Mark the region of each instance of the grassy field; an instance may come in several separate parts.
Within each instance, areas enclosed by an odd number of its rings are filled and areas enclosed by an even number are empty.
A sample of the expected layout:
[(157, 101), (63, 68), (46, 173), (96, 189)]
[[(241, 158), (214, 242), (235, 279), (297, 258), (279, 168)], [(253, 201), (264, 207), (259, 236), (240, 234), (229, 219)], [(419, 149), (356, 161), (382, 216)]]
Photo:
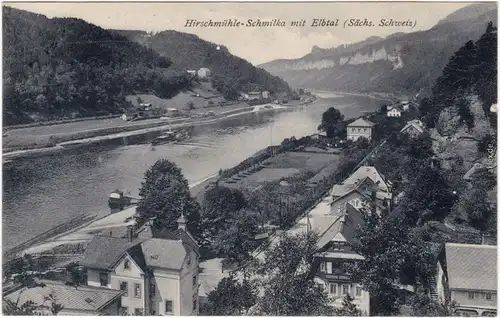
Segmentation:
[(279, 181), (285, 178), (307, 172), (312, 172), (316, 175), (312, 179), (320, 179), (332, 172), (337, 168), (339, 156), (337, 154), (314, 152), (286, 152), (264, 161), (256, 171), (245, 171), (231, 177), (221, 183), (222, 185), (242, 190), (246, 189), (251, 190), (257, 188), (265, 182)]

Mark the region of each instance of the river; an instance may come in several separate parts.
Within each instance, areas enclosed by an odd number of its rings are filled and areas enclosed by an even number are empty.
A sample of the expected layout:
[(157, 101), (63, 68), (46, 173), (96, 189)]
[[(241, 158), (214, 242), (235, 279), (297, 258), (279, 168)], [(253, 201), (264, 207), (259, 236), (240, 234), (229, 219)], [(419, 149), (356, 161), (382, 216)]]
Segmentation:
[(130, 195), (137, 196), (145, 171), (158, 159), (165, 158), (174, 162), (179, 166), (190, 183), (195, 183), (215, 174), (221, 169), (230, 168), (256, 152), (272, 144), (279, 144), (285, 138), (293, 136), (297, 138), (314, 133), (321, 120), (322, 113), (329, 107), (333, 106), (339, 109), (348, 118), (360, 116), (363, 111), (372, 111), (380, 107), (381, 101), (369, 97), (341, 95), (329, 93), (321, 93), (317, 101), (311, 105), (280, 113), (254, 113), (230, 118), (211, 125), (195, 127), (189, 140), (180, 145), (162, 145), (154, 147), (147, 143), (138, 143), (138, 138), (124, 139), (105, 146), (79, 148), (41, 157), (18, 159), (12, 163), (3, 167), (3, 246), (4, 250), (15, 246), (51, 228), (82, 214), (102, 216), (108, 213), (107, 200), (109, 193), (116, 189), (128, 190)]

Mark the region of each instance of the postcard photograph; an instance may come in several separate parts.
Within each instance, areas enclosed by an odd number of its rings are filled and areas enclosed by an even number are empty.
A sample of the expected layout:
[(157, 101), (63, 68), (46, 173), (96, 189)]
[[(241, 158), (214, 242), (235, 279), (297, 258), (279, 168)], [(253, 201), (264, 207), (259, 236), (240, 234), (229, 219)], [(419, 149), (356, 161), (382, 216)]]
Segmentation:
[(345, 2), (2, 2), (2, 119), (2, 293), (2, 315), (170, 316), (497, 316), (497, 2)]

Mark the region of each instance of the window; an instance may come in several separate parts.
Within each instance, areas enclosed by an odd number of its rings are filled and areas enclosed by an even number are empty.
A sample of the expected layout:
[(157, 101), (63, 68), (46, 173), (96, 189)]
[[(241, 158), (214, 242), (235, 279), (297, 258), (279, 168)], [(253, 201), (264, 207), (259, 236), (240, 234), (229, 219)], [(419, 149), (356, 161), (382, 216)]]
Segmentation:
[(331, 283), (330, 284), (330, 294), (337, 294), (337, 284)]
[(188, 254), (187, 259), (187, 266), (190, 266), (191, 264), (191, 254)]
[(362, 291), (361, 287), (356, 287), (356, 297), (360, 297), (362, 295)]
[(366, 128), (364, 128), (364, 132), (367, 132), (369, 130)]
[(124, 269), (128, 270), (129, 268), (130, 270), (130, 262), (127, 258), (124, 263)]
[(142, 314), (142, 309), (140, 308), (135, 308), (134, 313), (134, 315), (139, 316), (143, 315)]
[(325, 272), (326, 269), (324, 268), (326, 267), (325, 264), (326, 266), (325, 262), (321, 262), (320, 265), (320, 270), (321, 272)]
[(173, 313), (173, 302), (169, 300), (166, 300), (165, 303), (165, 313)]
[(128, 297), (128, 283), (126, 282), (120, 282), (120, 289), (121, 291), (125, 291), (126, 292), (122, 295), (125, 297)]
[(333, 246), (334, 250), (338, 250), (343, 251), (344, 249), (344, 243), (340, 242), (334, 242)]
[(343, 284), (342, 287), (342, 294), (345, 295), (349, 294), (349, 285), (345, 284)]
[(150, 284), (150, 297), (154, 297), (155, 295), (155, 293), (156, 289), (154, 284)]
[(139, 284), (134, 284), (134, 297), (137, 298), (141, 298), (141, 285)]
[(332, 264), (331, 262), (327, 262), (327, 273), (330, 274), (332, 273)]
[(468, 292), (468, 299), (474, 299), (474, 293), (472, 292)]
[(100, 273), (99, 276), (100, 282), (100, 286), (107, 286), (108, 284), (108, 274), (106, 273)]
[(492, 300), (492, 294), (490, 293), (486, 293), (486, 299), (488, 300)]
[(197, 274), (194, 274), (193, 277), (193, 288), (197, 287)]

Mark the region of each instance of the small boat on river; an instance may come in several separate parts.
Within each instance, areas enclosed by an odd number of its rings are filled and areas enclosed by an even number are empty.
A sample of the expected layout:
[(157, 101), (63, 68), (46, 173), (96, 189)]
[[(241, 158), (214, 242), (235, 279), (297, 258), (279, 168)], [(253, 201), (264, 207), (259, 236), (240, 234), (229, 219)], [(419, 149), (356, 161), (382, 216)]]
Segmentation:
[(167, 143), (172, 142), (177, 140), (177, 136), (175, 132), (171, 131), (169, 131), (164, 134), (156, 138), (152, 141), (152, 145), (158, 145)]

